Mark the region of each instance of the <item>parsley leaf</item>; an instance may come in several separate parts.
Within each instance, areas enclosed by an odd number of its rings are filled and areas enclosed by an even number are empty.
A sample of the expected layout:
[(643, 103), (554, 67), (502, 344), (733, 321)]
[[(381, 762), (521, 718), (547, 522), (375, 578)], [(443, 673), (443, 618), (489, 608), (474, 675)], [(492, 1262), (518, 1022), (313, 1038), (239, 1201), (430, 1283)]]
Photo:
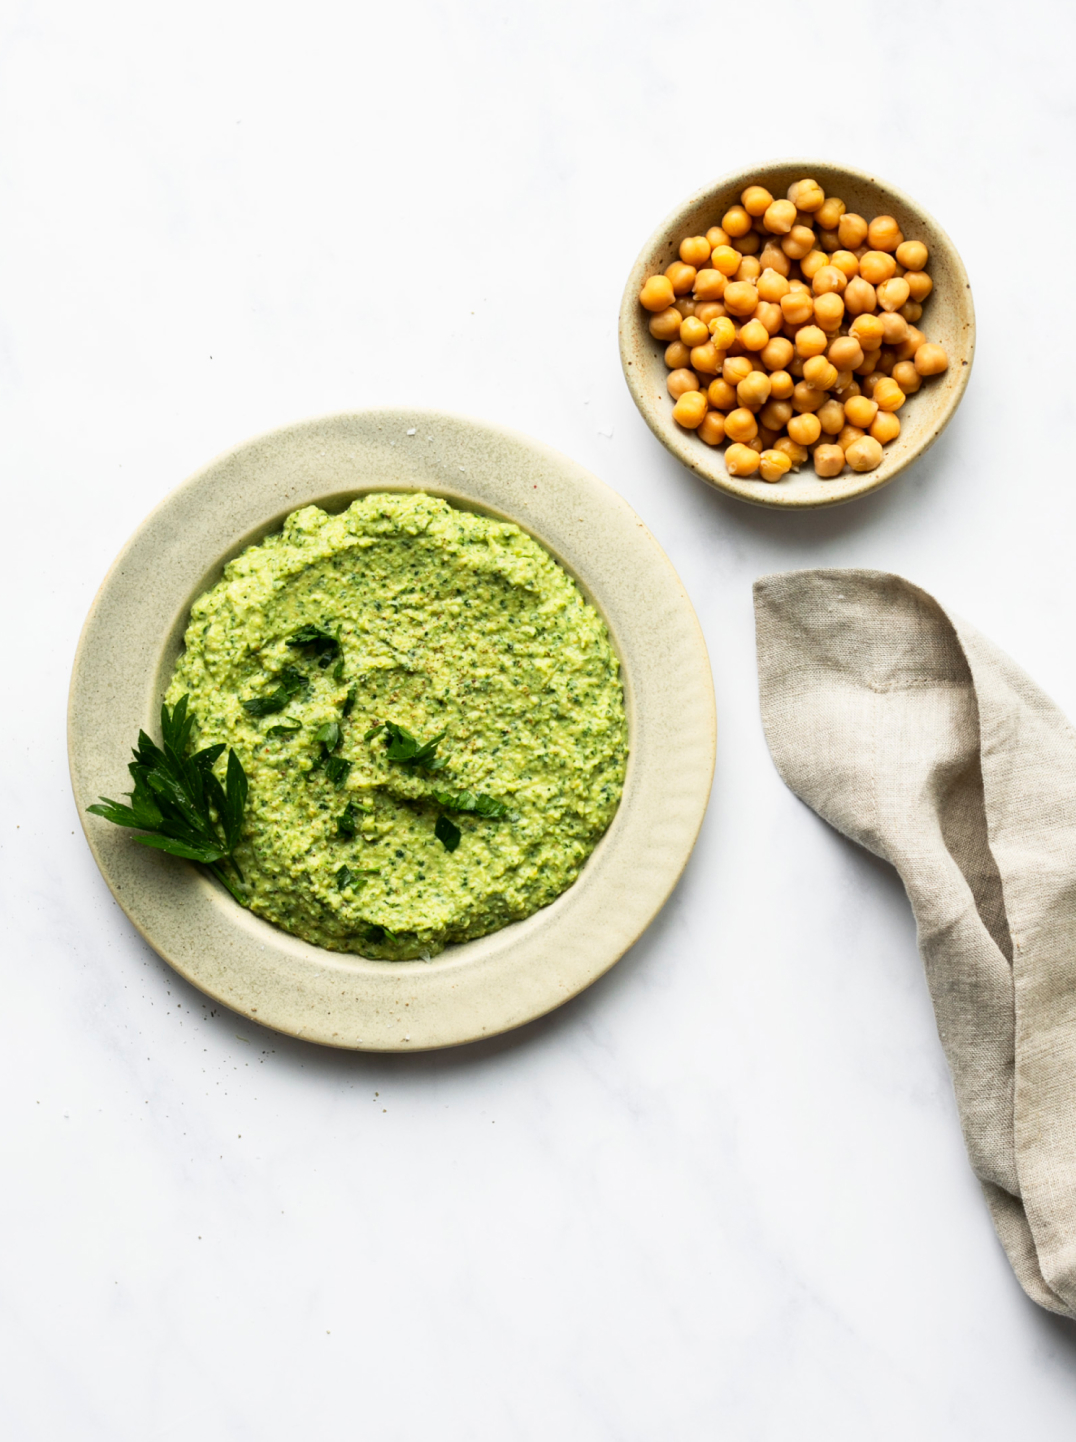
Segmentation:
[(337, 819), (337, 836), (352, 839), (356, 833), (360, 818), (360, 813), (354, 802), (349, 800), (343, 812)]
[(313, 764), (307, 774), (309, 778), (322, 767), (330, 781), (339, 788), (346, 780), (352, 767), (352, 762), (332, 754), (340, 745), (342, 740), (342, 732), (338, 722), (325, 722), (315, 734), (314, 741), (321, 746), (321, 755)]
[(289, 739), (302, 729), (301, 723), (293, 719), (291, 721), (270, 727), (265, 733), (266, 739)]
[(460, 844), (461, 834), (460, 829), (443, 814), (438, 817), (435, 827), (435, 835), (449, 853), (454, 852)]
[(341, 650), (339, 639), (326, 629), (315, 624), (307, 624), (299, 629), (289, 640), (287, 644), (291, 647), (302, 648), (318, 658), (318, 666), (323, 669), (327, 668), (331, 661), (339, 655)]
[(357, 689), (354, 685), (349, 688), (342, 709), (342, 716), (345, 718), (350, 715), (354, 707), (357, 697)]
[(338, 787), (342, 786), (346, 780), (352, 768), (352, 763), (344, 758), (331, 755), (325, 762), (324, 768), (327, 777), (331, 783)]
[(278, 685), (274, 691), (246, 700), (241, 703), (245, 711), (255, 717), (259, 717), (280, 712), (285, 709), (291, 699), (306, 688), (307, 682), (304, 676), (294, 666), (284, 666), (278, 677)]
[(448, 731), (443, 730), (424, 744), (406, 728), (390, 721), (376, 723), (363, 739), (368, 740), (384, 727), (388, 759), (414, 766), (420, 766), (428, 770), (440, 770), (447, 764), (445, 760), (436, 758), (437, 747)]
[(183, 696), (170, 713), (164, 704), (161, 711), (162, 748), (141, 731), (128, 768), (134, 782), (127, 806), (104, 796), (87, 810), (115, 824), (150, 833), (134, 838), (139, 843), (207, 866), (242, 905), (247, 902), (220, 864), (227, 859), (241, 883), (246, 884), (233, 854), (241, 839), (243, 818), (248, 792), (248, 779), (236, 752), (230, 749), (223, 786), (211, 768), (227, 748), (220, 743), (186, 756), (194, 717), (188, 710), (188, 696)]
[(433, 791), (433, 798), (441, 805), (451, 810), (473, 813), (479, 816), (489, 818), (500, 818), (509, 815), (509, 808), (503, 803), (488, 795), (465, 790), (458, 792)]

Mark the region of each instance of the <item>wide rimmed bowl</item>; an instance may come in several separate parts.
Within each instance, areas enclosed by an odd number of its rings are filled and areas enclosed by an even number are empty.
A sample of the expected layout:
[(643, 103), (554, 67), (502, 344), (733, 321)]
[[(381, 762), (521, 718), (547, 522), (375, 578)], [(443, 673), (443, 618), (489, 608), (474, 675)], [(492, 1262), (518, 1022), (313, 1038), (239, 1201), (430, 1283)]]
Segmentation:
[[(965, 391), (972, 365), (975, 337), (974, 309), (968, 276), (955, 246), (937, 221), (912, 198), (870, 174), (819, 160), (781, 160), (748, 167), (699, 190), (668, 216), (644, 245), (627, 280), (620, 309), (619, 340), (624, 375), (637, 407), (656, 437), (682, 462), (709, 484), (754, 505), (790, 509), (823, 507), (843, 503), (882, 488), (929, 448), (949, 423)], [(749, 184), (758, 183), (782, 198), (790, 184), (807, 176), (816, 179), (826, 193), (844, 199), (848, 210), (870, 219), (879, 214), (894, 215), (906, 238), (924, 240), (931, 254), (928, 269), (935, 284), (919, 324), (929, 340), (944, 345), (951, 361), (947, 372), (930, 379), (900, 408), (901, 435), (885, 447), (881, 464), (872, 473), (845, 473), (831, 480), (820, 479), (809, 464), (777, 483), (729, 475), (722, 450), (709, 447), (697, 436), (672, 420), (672, 400), (665, 385), (664, 345), (649, 334), (649, 316), (637, 299), (646, 278), (660, 273), (677, 257), (680, 241), (716, 225)]]
[[(455, 1045), (515, 1028), (569, 1000), (610, 968), (647, 927), (669, 895), (690, 855), (705, 811), (713, 773), (716, 733), (713, 686), (707, 654), (694, 610), (673, 568), (639, 518), (616, 493), (572, 461), (526, 436), (489, 424), (431, 411), (379, 410), (314, 419), (254, 439), (212, 462), (169, 495), (135, 533), (109, 572), (90, 610), (74, 663), (69, 706), (69, 756), (75, 796), (91, 850), (115, 898), (147, 941), (194, 986), (249, 1018), (285, 1033), (332, 1046), (376, 1051), (406, 1051)], [(622, 663), (631, 753), (619, 812), (575, 883), (552, 904), (519, 923), (425, 961), (381, 962), (314, 947), (251, 914), (194, 867), (133, 843), (130, 834), (85, 811), (98, 795), (127, 791), (126, 761), (140, 726), (155, 735), (160, 702), (181, 648), (191, 602), (220, 577), (224, 563), (273, 530), (297, 507), (313, 503), (338, 511), (369, 490), (423, 490), (520, 525), (556, 556), (602, 613)]]

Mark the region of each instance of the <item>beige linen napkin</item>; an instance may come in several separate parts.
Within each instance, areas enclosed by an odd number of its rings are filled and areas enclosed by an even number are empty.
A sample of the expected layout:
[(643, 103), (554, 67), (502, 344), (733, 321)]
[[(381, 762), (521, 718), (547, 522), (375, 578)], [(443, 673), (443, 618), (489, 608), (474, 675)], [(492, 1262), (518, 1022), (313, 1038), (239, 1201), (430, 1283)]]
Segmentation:
[(764, 577), (755, 586), (761, 708), (766, 737), (778, 771), (790, 788), (835, 828), (897, 867), (911, 900), (940, 1036), (951, 1068), (968, 1153), (1013, 1268), (1028, 1295), (1050, 1311), (1076, 1317), (1076, 733), (1059, 710), (1003, 652), (917, 587), (895, 575), (865, 570), (815, 570)]

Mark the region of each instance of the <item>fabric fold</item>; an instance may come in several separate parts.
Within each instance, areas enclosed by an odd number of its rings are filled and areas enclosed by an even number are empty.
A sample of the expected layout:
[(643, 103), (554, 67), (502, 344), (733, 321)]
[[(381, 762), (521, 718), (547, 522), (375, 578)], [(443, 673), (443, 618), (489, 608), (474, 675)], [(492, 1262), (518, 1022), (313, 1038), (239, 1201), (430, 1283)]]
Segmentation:
[(761, 708), (766, 738), (777, 769), (788, 786), (832, 826), (897, 867), (910, 898), (939, 1032), (951, 1069), (969, 1159), (983, 1188), (1001, 1242), (1027, 1295), (1051, 1311), (1076, 1318), (1076, 732), (1060, 711), (1002, 651), (916, 586), (896, 575), (866, 570), (812, 570), (764, 577), (754, 585)]

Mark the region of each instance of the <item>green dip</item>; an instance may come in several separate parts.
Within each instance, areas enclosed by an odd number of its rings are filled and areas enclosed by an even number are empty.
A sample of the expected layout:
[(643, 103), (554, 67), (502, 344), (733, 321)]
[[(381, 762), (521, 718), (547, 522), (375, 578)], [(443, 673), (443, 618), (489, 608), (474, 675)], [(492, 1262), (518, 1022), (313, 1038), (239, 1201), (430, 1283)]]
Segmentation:
[[(295, 511), (275, 533), (225, 566), (223, 579), (194, 603), (181, 657), (166, 697), (170, 705), (189, 692), (198, 746), (222, 742), (236, 750), (250, 779), (244, 840), (237, 852), (255, 913), (318, 946), (392, 960), (432, 956), (451, 943), (482, 936), (547, 906), (572, 883), (616, 812), (626, 771), (627, 735), (618, 661), (600, 615), (547, 552), (516, 526), (460, 510), (424, 493), (370, 493), (336, 516), (311, 506)], [(405, 728), (421, 745), (445, 733), (424, 765), (389, 759), (390, 726)], [(460, 808), (476, 799), (494, 816)]]

